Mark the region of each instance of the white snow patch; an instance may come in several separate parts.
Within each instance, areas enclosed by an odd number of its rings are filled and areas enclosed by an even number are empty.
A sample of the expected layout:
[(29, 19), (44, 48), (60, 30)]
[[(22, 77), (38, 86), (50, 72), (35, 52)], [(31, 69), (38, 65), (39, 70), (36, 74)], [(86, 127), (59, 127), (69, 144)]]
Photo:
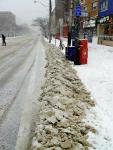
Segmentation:
[[(89, 44), (89, 54), (88, 63), (87, 65), (77, 66), (73, 67), (77, 70), (79, 76), (85, 85), (88, 90), (92, 92), (91, 93), (96, 103), (96, 107), (87, 112), (87, 118), (86, 120), (93, 126), (97, 129), (97, 133), (95, 134), (89, 133), (89, 140), (94, 146), (96, 150), (109, 150), (113, 149), (113, 102), (113, 65), (112, 67), (113, 61), (113, 49), (112, 47)], [(91, 150), (93, 149), (92, 147)]]
[[(92, 108), (91, 110), (87, 112), (86, 122), (96, 128), (97, 132), (96, 134), (90, 133), (89, 134), (89, 141), (93, 144), (93, 148), (90, 148), (90, 150), (96, 149), (97, 150), (112, 150), (113, 148), (113, 47), (98, 45), (97, 46), (96, 42), (93, 44), (89, 44), (89, 49), (88, 64), (86, 65), (74, 66), (73, 64), (72, 67), (78, 72), (78, 76), (79, 76), (86, 87), (90, 92), (96, 103), (96, 107)], [(67, 43), (67, 39), (63, 39), (63, 43), (66, 47)], [(59, 47), (59, 40), (56, 40), (56, 47)], [(51, 43), (55, 45), (55, 40), (53, 39)], [(64, 49), (62, 52), (65, 53)]]

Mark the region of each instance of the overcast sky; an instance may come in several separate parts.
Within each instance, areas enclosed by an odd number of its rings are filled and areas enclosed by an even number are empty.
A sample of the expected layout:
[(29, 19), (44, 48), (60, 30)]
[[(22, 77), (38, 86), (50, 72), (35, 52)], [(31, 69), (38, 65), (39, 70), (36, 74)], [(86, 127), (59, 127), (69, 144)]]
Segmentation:
[[(43, 17), (48, 16), (48, 7), (41, 5), (39, 2), (44, 3), (44, 5), (48, 5), (47, 6), (49, 5), (49, 0), (38, 0), (36, 1), (40, 1), (36, 3), (34, 3), (34, 0), (0, 0), (0, 11), (12, 11), (17, 17), (17, 22), (23, 23), (27, 23), (31, 24), (33, 18), (34, 20), (37, 17)], [(52, 0), (53, 4), (54, 7), (54, 0)]]

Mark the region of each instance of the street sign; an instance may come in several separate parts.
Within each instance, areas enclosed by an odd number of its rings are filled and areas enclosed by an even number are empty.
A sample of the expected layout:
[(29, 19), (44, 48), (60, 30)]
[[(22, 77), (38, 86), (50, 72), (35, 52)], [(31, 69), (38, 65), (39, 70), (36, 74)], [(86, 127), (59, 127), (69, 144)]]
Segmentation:
[(81, 15), (81, 5), (77, 5), (75, 8), (74, 13), (75, 16), (80, 17)]

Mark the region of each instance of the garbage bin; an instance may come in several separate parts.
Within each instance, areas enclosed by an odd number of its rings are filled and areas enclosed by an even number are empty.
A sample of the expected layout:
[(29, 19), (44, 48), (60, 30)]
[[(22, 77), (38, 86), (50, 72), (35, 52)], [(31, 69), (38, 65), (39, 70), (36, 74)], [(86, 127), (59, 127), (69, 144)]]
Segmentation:
[(87, 64), (88, 60), (88, 40), (86, 39), (80, 39), (80, 64)]
[(65, 52), (66, 58), (71, 61), (74, 61), (75, 55), (75, 46), (69, 46), (71, 47), (66, 47)]

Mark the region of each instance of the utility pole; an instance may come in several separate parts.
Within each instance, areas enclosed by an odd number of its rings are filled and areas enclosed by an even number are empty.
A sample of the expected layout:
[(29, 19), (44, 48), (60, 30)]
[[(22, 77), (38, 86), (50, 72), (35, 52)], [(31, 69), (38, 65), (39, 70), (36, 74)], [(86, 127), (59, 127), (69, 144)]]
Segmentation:
[(71, 33), (72, 27), (73, 13), (73, 0), (70, 0), (69, 3), (69, 26), (68, 39), (68, 46), (72, 45), (71, 44)]
[(70, 0), (70, 2), (69, 6), (70, 4), (69, 9), (70, 9), (69, 16), (70, 16), (69, 19), (69, 31), (71, 32), (72, 21), (73, 11), (73, 0)]
[[(76, 22), (75, 20), (76, 30), (76, 37), (79, 38), (80, 26), (80, 16), (76, 16)], [(76, 0), (76, 8), (79, 4), (80, 6), (80, 1), (78, 0)]]
[(80, 26), (80, 22), (81, 10), (80, 1), (78, 0), (76, 0), (75, 5), (75, 12), (76, 10), (75, 14), (76, 18), (75, 16), (75, 50), (76, 48), (74, 63), (76, 65), (80, 65), (80, 43), (79, 38)]
[(52, 2), (53, 1), (49, 0), (49, 43), (51, 43), (51, 21), (52, 9)]

